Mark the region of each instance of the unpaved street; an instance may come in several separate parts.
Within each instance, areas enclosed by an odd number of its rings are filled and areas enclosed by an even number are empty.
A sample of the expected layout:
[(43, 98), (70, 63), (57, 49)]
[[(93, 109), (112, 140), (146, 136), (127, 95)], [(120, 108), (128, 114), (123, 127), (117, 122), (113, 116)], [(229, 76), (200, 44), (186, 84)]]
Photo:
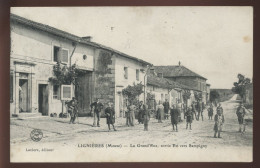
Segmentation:
[[(131, 143), (134, 144), (146, 144), (150, 143), (157, 144), (204, 144), (211, 148), (226, 147), (232, 147), (251, 148), (253, 135), (252, 130), (252, 123), (249, 121), (245, 134), (238, 133), (238, 125), (235, 110), (238, 104), (237, 100), (235, 95), (231, 100), (221, 103), (224, 109), (225, 121), (222, 134), (222, 138), (213, 138), (213, 130), (214, 120), (208, 120), (206, 109), (204, 112), (204, 121), (193, 121), (192, 126), (192, 130), (186, 130), (186, 122), (179, 123), (179, 132), (173, 132), (170, 120), (166, 120), (162, 123), (158, 123), (156, 119), (151, 119), (148, 132), (143, 131), (143, 125), (136, 124), (134, 127), (126, 127), (124, 118), (120, 118), (116, 120), (116, 127), (117, 131), (112, 131), (108, 132), (106, 121), (103, 117), (101, 120), (101, 127), (92, 127), (92, 118), (79, 118), (79, 124), (68, 124), (68, 119), (40, 118), (42, 119), (14, 120), (11, 121), (11, 144), (14, 145), (35, 143), (29, 138), (30, 131), (36, 128), (43, 130), (44, 136), (40, 142), (36, 142), (42, 144), (47, 143), (63, 145), (86, 143), (111, 143), (118, 144), (116, 143), (127, 144)], [(214, 114), (216, 113), (216, 109), (214, 107)]]

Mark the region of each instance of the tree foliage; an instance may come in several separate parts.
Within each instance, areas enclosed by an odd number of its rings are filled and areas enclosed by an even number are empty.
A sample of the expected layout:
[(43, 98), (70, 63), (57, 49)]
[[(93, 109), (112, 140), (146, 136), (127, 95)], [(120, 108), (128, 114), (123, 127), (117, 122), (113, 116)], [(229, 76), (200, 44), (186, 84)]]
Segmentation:
[(60, 85), (65, 84), (63, 85), (68, 85), (72, 84), (77, 85), (77, 80), (76, 82), (77, 77), (81, 75), (81, 74), (85, 72), (81, 70), (76, 68), (76, 65), (74, 64), (70, 67), (69, 67), (66, 65), (62, 65), (62, 64), (58, 62), (57, 64), (53, 66), (53, 73), (54, 77), (50, 77), (48, 81), (56, 85)]
[(143, 85), (141, 83), (137, 84), (134, 83), (133, 86), (128, 85), (127, 87), (122, 90), (122, 94), (127, 97), (128, 101), (133, 103), (137, 101), (138, 96), (142, 94), (143, 92)]
[(245, 87), (246, 85), (251, 83), (251, 80), (250, 79), (245, 77), (244, 75), (240, 74), (237, 75), (238, 81), (239, 82), (235, 82), (233, 83), (234, 87), (232, 89), (233, 92), (237, 94), (239, 94), (239, 95), (242, 99), (243, 101), (246, 93), (246, 89)]

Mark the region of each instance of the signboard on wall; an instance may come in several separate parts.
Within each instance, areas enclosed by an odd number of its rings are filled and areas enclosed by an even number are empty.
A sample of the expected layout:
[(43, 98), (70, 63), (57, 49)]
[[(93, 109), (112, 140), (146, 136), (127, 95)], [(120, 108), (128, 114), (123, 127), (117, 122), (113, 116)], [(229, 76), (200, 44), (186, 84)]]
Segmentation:
[(72, 100), (72, 85), (61, 85), (61, 100)]

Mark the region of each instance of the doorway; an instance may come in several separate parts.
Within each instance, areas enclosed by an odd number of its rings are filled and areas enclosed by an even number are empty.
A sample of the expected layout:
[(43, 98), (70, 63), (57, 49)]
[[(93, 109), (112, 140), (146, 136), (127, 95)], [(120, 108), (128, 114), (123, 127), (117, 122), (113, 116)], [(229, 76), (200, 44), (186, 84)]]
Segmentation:
[(28, 92), (28, 79), (19, 79), (19, 111), (22, 112), (29, 112), (29, 107)]
[(46, 84), (39, 84), (38, 93), (38, 108), (40, 113), (42, 113), (42, 115), (46, 115), (47, 116), (49, 111), (48, 110), (49, 106), (48, 101), (49, 94), (48, 93), (48, 85)]

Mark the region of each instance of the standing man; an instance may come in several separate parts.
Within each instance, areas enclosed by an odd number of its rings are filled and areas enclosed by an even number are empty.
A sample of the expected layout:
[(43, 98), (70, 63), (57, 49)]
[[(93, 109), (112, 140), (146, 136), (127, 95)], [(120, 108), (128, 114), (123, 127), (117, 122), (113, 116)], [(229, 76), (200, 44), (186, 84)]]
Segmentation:
[(164, 107), (161, 102), (160, 100), (159, 103), (156, 108), (156, 109), (158, 116), (158, 122), (161, 123), (162, 123), (162, 120), (164, 112)]
[(178, 110), (175, 105), (172, 105), (172, 109), (170, 111), (171, 118), (171, 122), (173, 127), (173, 131), (175, 131), (174, 126), (176, 127), (176, 132), (178, 132), (178, 127), (177, 127), (179, 119), (179, 114)]
[(149, 110), (147, 105), (144, 105), (144, 118), (143, 116), (144, 120), (144, 131), (148, 131), (148, 125), (150, 118), (150, 110)]
[(128, 124), (126, 125), (130, 126), (128, 125), (133, 126), (134, 126), (135, 113), (136, 107), (137, 106), (133, 105), (133, 102), (130, 102), (130, 106), (129, 104), (127, 111), (128, 111), (128, 117), (127, 115), (128, 119)]
[(138, 120), (139, 124), (143, 124), (143, 120), (144, 106), (143, 101), (140, 101), (139, 108), (138, 116)]
[(185, 112), (186, 120), (186, 129), (188, 129), (188, 124), (190, 127), (190, 131), (192, 128), (191, 129), (192, 117), (192, 111), (190, 107), (188, 107), (186, 113)]
[(211, 103), (210, 106), (208, 109), (208, 114), (209, 120), (212, 120), (213, 112), (213, 105)]
[(91, 107), (91, 113), (94, 106), (94, 117), (93, 126), (94, 128), (97, 124), (98, 127), (100, 127), (100, 122), (99, 124), (100, 120), (100, 113), (102, 108), (103, 110), (103, 105), (100, 101), (99, 103), (99, 99), (97, 97), (96, 102), (94, 102), (90, 105)]
[(78, 116), (77, 101), (74, 96), (71, 101), (64, 103), (67, 105), (68, 109), (68, 113), (69, 113), (71, 118), (69, 124), (73, 123), (74, 125), (75, 123), (76, 116), (77, 118)]
[(164, 108), (164, 111), (165, 119), (168, 119), (168, 117), (169, 113), (168, 115), (169, 110), (169, 106), (170, 106), (167, 98), (166, 100), (163, 104)]
[(112, 125), (115, 132), (116, 131), (117, 131), (114, 126), (115, 120), (115, 113), (112, 103), (108, 103), (108, 107), (105, 109), (105, 113), (107, 121), (107, 123), (109, 131), (110, 131), (110, 125)]
[(245, 125), (246, 127), (244, 119), (245, 113), (246, 115), (245, 109), (242, 102), (240, 102), (240, 104), (238, 108), (237, 109), (236, 113), (238, 118), (239, 128), (239, 132), (242, 132), (242, 126), (243, 128), (243, 132), (245, 132)]
[(214, 120), (215, 122), (214, 129), (215, 133), (214, 134), (214, 138), (217, 138), (216, 134), (217, 135), (218, 132), (218, 138), (221, 138), (220, 134), (222, 130), (222, 127), (224, 123), (224, 116), (222, 111), (221, 113), (220, 109), (215, 116)]

